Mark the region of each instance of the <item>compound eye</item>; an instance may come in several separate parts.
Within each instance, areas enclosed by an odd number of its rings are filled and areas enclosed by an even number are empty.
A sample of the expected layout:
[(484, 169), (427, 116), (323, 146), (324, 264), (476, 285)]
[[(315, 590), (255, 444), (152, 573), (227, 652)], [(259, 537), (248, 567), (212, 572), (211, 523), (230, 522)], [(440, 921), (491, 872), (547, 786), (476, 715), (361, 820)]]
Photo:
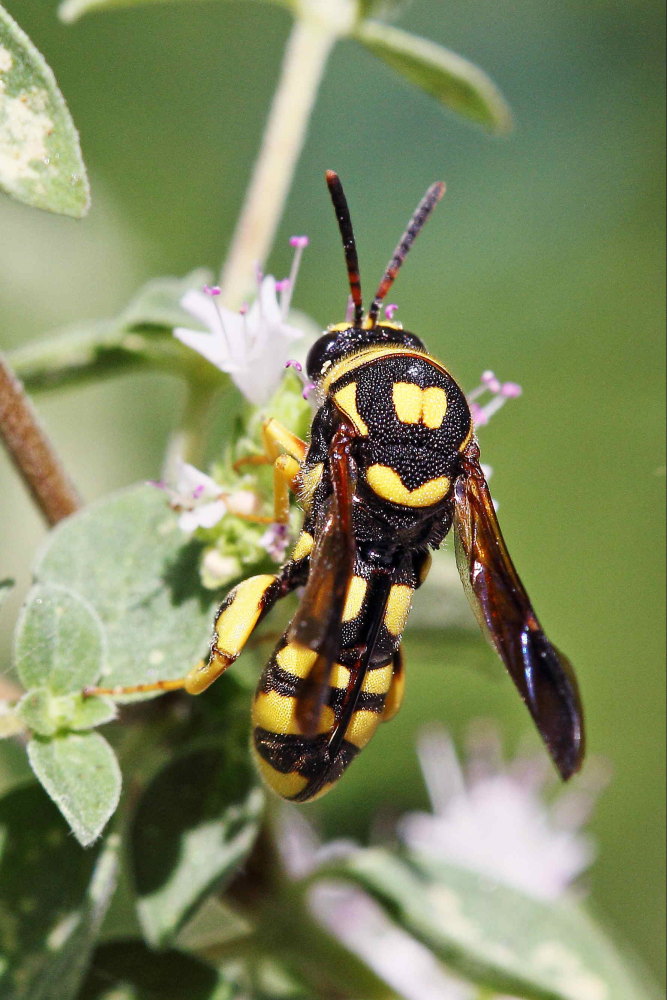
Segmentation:
[(309, 379), (316, 379), (321, 376), (324, 367), (330, 362), (332, 357), (335, 352), (335, 347), (338, 335), (336, 332), (324, 333), (313, 345), (308, 353), (306, 361), (306, 368)]

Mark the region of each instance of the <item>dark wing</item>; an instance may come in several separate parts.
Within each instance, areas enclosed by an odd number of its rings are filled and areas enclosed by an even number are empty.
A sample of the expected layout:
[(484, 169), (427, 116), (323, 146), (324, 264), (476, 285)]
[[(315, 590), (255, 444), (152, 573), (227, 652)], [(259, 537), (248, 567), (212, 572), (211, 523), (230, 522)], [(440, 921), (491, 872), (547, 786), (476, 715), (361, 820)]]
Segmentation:
[(584, 753), (583, 713), (576, 680), (570, 662), (546, 638), (507, 550), (496, 516), (488, 486), (479, 463), (479, 449), (474, 441), (467, 448), (463, 458), (463, 471), (456, 483), (454, 525), (458, 568), (470, 602), (483, 631), (499, 654), (526, 704), (563, 779), (567, 779), (581, 767)]
[(332, 492), (315, 531), (316, 538), (310, 558), (309, 575), (299, 607), (288, 631), (288, 640), (310, 648), (319, 654), (304, 682), (298, 701), (297, 720), (305, 736), (313, 736), (317, 731), (322, 709), (328, 690), (330, 676), (340, 648), (340, 628), (349, 582), (354, 570), (355, 548), (352, 527), (352, 499), (355, 482), (355, 467), (349, 450), (354, 433), (348, 425), (342, 423), (333, 437), (329, 457), (329, 470)]

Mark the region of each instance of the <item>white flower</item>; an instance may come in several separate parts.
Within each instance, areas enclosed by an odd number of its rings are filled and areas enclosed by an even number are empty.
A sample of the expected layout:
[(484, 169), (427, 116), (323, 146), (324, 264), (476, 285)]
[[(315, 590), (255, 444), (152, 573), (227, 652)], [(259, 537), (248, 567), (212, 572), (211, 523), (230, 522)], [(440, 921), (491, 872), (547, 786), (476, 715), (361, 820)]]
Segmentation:
[(509, 767), (503, 766), (498, 754), (488, 754), (495, 741), (484, 738), (473, 751), (466, 774), (462, 770), (451, 741), (445, 731), (438, 728), (425, 732), (419, 742), (419, 756), (434, 814), (408, 813), (399, 822), (399, 835), (411, 849), (470, 869), (539, 899), (550, 900), (558, 898), (592, 861), (594, 853), (591, 841), (579, 832), (578, 827), (588, 813), (594, 797), (592, 792), (563, 791), (550, 807), (540, 796), (548, 773), (540, 761), (517, 760)]
[(182, 531), (192, 534), (198, 527), (211, 528), (221, 519), (228, 510), (228, 506), (223, 497), (222, 487), (207, 475), (188, 463), (180, 463), (175, 486), (171, 487), (159, 481), (153, 484), (164, 490), (168, 494), (171, 507), (180, 513), (178, 524)]
[(286, 322), (301, 253), (307, 242), (306, 237), (293, 237), (290, 241), (296, 250), (290, 277), (280, 282), (270, 275), (258, 279), (258, 294), (251, 306), (235, 313), (218, 303), (220, 288), (206, 286), (203, 291), (189, 290), (181, 300), (181, 304), (208, 332), (180, 327), (174, 329), (174, 334), (179, 340), (199, 353), (219, 369), (229, 374), (243, 395), (253, 404), (260, 405), (268, 400), (277, 387), (291, 352), (292, 342), (303, 337), (303, 332)]

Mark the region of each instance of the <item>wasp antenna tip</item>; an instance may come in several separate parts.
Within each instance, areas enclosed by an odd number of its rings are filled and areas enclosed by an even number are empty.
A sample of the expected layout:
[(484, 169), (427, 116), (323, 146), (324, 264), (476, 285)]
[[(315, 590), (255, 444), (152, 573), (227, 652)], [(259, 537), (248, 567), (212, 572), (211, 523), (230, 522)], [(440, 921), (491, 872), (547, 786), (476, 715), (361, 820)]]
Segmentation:
[(337, 181), (339, 178), (337, 173), (334, 170), (328, 169), (325, 172), (325, 178), (327, 183), (331, 183)]

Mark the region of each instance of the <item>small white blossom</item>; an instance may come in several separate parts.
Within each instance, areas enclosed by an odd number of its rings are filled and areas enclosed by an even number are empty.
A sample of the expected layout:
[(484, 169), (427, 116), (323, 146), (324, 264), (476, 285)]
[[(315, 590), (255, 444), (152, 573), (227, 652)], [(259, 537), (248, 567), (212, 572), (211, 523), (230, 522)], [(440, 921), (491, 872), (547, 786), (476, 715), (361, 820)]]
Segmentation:
[(431, 729), (419, 741), (420, 761), (434, 813), (408, 813), (399, 822), (399, 835), (411, 849), (470, 869), (539, 899), (550, 900), (558, 898), (592, 861), (594, 853), (592, 842), (578, 831), (576, 822), (564, 822), (565, 813), (573, 814), (572, 802), (586, 798), (587, 809), (577, 808), (581, 815), (590, 808), (591, 793), (563, 791), (550, 807), (541, 796), (547, 774), (540, 761), (519, 760), (509, 767), (503, 766), (497, 753), (491, 762), (489, 739), (482, 741), (472, 753), (466, 773), (462, 770), (451, 740), (443, 729)]
[(153, 484), (164, 490), (169, 497), (170, 506), (180, 514), (178, 521), (180, 529), (188, 534), (193, 533), (199, 527), (210, 528), (217, 524), (229, 508), (222, 496), (223, 492), (222, 487), (209, 476), (188, 463), (180, 463), (175, 486), (171, 487), (165, 483), (159, 482)]
[(195, 350), (222, 371), (228, 373), (241, 392), (252, 404), (259, 405), (265, 403), (276, 389), (283, 374), (285, 365), (292, 352), (291, 345), (303, 336), (303, 331), (286, 322), (300, 257), (308, 239), (304, 237), (293, 237), (290, 241), (296, 250), (290, 277), (278, 283), (273, 276), (258, 277), (258, 292), (253, 304), (237, 313), (221, 305), (218, 300), (220, 288), (206, 286), (203, 291), (189, 290), (181, 300), (181, 304), (208, 332), (181, 327), (174, 328), (174, 335), (183, 343)]

